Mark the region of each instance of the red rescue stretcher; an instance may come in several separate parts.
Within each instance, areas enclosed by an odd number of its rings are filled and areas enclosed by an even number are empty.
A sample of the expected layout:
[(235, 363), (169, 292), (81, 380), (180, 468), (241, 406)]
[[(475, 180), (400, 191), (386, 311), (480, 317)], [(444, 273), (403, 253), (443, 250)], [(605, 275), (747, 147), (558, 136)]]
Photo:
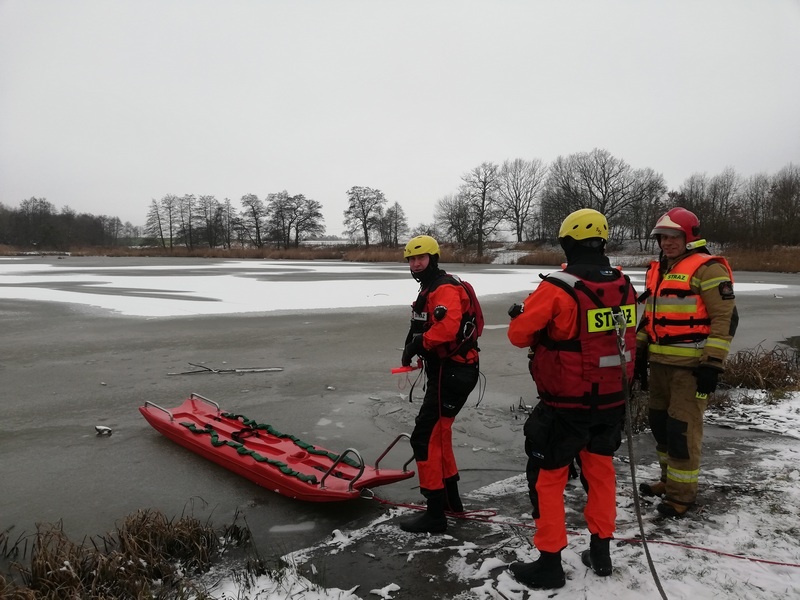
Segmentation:
[(385, 469), (379, 467), (380, 462), (400, 439), (409, 438), (408, 434), (400, 434), (376, 460), (374, 467), (366, 465), (357, 449), (348, 448), (340, 454), (303, 442), (294, 436), (279, 432), (270, 425), (258, 423), (244, 416), (222, 411), (217, 403), (193, 392), (180, 406), (168, 409), (149, 401), (139, 408), (145, 419), (160, 433), (175, 442), (263, 487), (291, 498), (312, 502), (327, 502), (347, 500), (360, 497), (363, 490), (408, 479), (416, 474), (407, 468), (413, 460), (413, 456), (399, 469)]

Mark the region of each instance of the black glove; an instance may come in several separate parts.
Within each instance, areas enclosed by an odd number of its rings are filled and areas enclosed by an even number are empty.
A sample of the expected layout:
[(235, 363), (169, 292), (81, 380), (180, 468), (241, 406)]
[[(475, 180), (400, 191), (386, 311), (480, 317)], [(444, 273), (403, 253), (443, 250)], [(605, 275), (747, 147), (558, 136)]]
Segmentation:
[(401, 362), (402, 366), (410, 366), (412, 358), (416, 355), (421, 355), (424, 351), (423, 338), (422, 334), (414, 334), (409, 342), (405, 347), (402, 354)]
[(524, 305), (520, 303), (514, 303), (508, 310), (508, 315), (513, 319), (522, 314), (524, 309)]
[(708, 394), (713, 393), (716, 389), (720, 372), (717, 368), (702, 364), (695, 369), (694, 368), (693, 374), (697, 381), (697, 395), (703, 397), (707, 396)]
[(636, 350), (633, 380), (638, 380), (640, 383), (640, 389), (643, 391), (649, 391), (648, 368), (648, 351), (646, 345), (645, 347), (641, 347)]

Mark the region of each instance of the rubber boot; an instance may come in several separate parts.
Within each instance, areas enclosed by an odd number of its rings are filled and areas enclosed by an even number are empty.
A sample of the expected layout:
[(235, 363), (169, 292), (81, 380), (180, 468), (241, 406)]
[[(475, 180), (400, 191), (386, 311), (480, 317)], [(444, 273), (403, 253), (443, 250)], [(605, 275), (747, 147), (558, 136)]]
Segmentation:
[(612, 565), (609, 548), (610, 538), (601, 538), (596, 534), (592, 534), (589, 549), (582, 552), (581, 558), (584, 565), (591, 568), (596, 575), (605, 577), (611, 575), (612, 571)]
[(563, 587), (567, 583), (561, 562), (561, 551), (555, 553), (540, 551), (540, 556), (536, 561), (527, 563), (515, 562), (509, 567), (515, 579), (520, 582), (534, 589), (555, 589)]
[(400, 528), (404, 531), (412, 533), (442, 533), (446, 531), (447, 525), (445, 514), (445, 492), (443, 488), (442, 490), (426, 490), (422, 492), (427, 497), (427, 506), (426, 511), (413, 517), (410, 517), (400, 522)]
[(460, 498), (458, 487), (458, 482), (461, 477), (457, 474), (449, 478), (445, 479), (445, 511), (451, 513), (460, 514), (464, 512), (463, 504)]
[(655, 482), (649, 483), (644, 483), (640, 484), (639, 489), (640, 494), (650, 497), (659, 496), (659, 497), (664, 495), (666, 491), (666, 483), (660, 480)]

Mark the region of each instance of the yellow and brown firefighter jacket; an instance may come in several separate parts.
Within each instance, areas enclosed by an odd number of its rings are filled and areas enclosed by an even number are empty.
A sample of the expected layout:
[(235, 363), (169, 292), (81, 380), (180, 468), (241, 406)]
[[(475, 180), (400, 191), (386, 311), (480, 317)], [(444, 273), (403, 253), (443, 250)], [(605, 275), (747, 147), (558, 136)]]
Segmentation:
[(733, 298), (733, 275), (728, 262), (721, 257), (699, 252), (692, 252), (667, 262), (652, 261), (646, 275), (646, 290), (640, 299), (645, 298), (644, 310), (637, 334), (637, 347), (648, 346), (650, 362), (691, 368), (705, 363), (722, 371), (738, 321), (738, 316)]

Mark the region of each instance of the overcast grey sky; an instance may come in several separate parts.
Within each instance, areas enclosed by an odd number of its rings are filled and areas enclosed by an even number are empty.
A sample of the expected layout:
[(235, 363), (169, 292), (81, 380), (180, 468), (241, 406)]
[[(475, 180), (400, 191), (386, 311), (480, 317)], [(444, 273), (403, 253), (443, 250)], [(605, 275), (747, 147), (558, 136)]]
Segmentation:
[(653, 167), (674, 190), (693, 172), (716, 174), (729, 166), (745, 177), (800, 162), (800, 0), (544, 1), (522, 0), (285, 0), (0, 0), (0, 202), (10, 207), (31, 196), (44, 197), (54, 205), (143, 224), (150, 201), (171, 194), (210, 194), (238, 205), (242, 194), (301, 193), (322, 203), (328, 233), (341, 234), (347, 190), (354, 185), (378, 188), (404, 208), (411, 226), (432, 221), (435, 201), (457, 190), (463, 174), (483, 162), (519, 158), (553, 161), (556, 157), (603, 147), (635, 168)]

